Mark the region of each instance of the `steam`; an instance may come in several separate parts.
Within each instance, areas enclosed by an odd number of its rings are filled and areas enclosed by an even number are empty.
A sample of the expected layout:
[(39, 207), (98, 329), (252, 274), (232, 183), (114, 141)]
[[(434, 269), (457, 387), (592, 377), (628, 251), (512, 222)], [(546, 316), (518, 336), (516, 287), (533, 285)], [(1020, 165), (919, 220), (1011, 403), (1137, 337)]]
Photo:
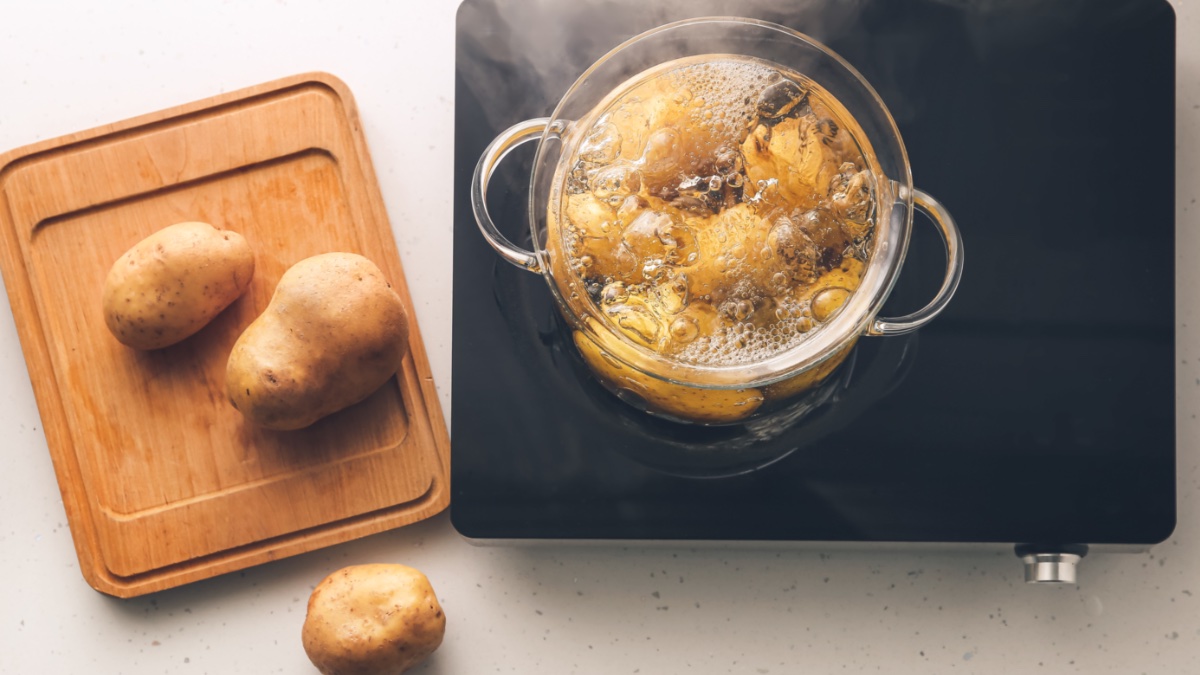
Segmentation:
[[(845, 0), (833, 3), (816, 0), (742, 0), (738, 2), (703, 0), (645, 0), (636, 4), (609, 0), (584, 0), (576, 3), (559, 0), (467, 0), (459, 11), (459, 82), (475, 96), (490, 127), (497, 130), (525, 118), (547, 116), (574, 81), (593, 63), (618, 44), (658, 25), (689, 18), (722, 15), (757, 18), (785, 25), (827, 43), (853, 31), (866, 0)], [(704, 42), (706, 51), (721, 52), (721, 44)], [(663, 52), (664, 62), (681, 54)]]

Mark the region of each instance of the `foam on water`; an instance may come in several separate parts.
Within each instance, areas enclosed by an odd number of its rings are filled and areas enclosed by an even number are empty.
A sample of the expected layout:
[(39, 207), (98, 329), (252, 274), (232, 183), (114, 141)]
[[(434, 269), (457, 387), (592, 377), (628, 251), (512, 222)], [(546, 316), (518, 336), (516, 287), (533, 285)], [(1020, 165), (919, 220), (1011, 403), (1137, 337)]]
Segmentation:
[(570, 271), (584, 280), (591, 301), (618, 331), (640, 344), (680, 360), (701, 365), (752, 364), (800, 345), (833, 315), (858, 284), (874, 229), (874, 182), (859, 149), (857, 123), (834, 113), (827, 92), (802, 76), (761, 61), (738, 57), (691, 59), (636, 82), (592, 117), (567, 165), (560, 235)]

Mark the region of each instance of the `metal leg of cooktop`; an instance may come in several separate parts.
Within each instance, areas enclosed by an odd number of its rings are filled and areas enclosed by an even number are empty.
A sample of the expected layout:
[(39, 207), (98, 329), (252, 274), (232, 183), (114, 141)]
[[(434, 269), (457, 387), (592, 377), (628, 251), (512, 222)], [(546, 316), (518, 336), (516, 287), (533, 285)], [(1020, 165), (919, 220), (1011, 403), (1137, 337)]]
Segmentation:
[(1024, 562), (1025, 582), (1032, 584), (1077, 584), (1077, 565), (1088, 552), (1088, 546), (1083, 544), (1054, 545), (1017, 544), (1014, 553)]

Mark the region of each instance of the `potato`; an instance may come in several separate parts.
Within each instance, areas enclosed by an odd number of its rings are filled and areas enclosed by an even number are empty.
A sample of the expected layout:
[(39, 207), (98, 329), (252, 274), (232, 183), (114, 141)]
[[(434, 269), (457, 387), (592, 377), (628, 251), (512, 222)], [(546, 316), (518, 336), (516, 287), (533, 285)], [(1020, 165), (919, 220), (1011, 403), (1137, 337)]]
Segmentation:
[(245, 240), (240, 234), (200, 222), (185, 222), (169, 226), (145, 238), (121, 256), (114, 264), (106, 277), (102, 297), (104, 318), (109, 329), (120, 342), (135, 349), (150, 350), (162, 348), (179, 342), (197, 332), (245, 292), (254, 271), (254, 256)]
[(851, 295), (851, 291), (836, 286), (824, 289), (813, 297), (811, 306), (813, 318), (822, 323), (830, 319)]
[(408, 320), (404, 306), (379, 269), (370, 260), (352, 253), (328, 253), (304, 259), (287, 270), (280, 280), (268, 307), (241, 335), (232, 349), (226, 368), (226, 390), (231, 402), (250, 422), (271, 429), (288, 430), (306, 427), (323, 417), (365, 399), (397, 373), (407, 349)]
[(845, 347), (829, 356), (822, 362), (789, 378), (767, 386), (763, 390), (764, 395), (767, 400), (774, 401), (790, 398), (810, 389), (823, 382), (832, 373), (836, 370), (851, 352), (857, 340), (853, 340)]
[[(860, 282), (864, 265), (862, 261), (847, 257), (842, 262), (840, 266), (825, 273), (804, 293), (811, 300), (813, 318), (821, 322), (829, 320), (849, 298)], [(851, 352), (857, 341), (857, 337), (822, 362), (796, 375), (765, 387), (763, 391), (767, 400), (774, 401), (793, 397), (821, 383), (834, 372)]]
[(395, 675), (417, 665), (439, 647), (444, 637), (445, 617), (427, 577), (416, 569), (396, 564), (370, 564), (344, 568), (325, 578), (311, 594), (302, 631), (303, 647), (310, 660), (323, 675)]
[(574, 331), (574, 341), (584, 360), (599, 379), (614, 388), (627, 390), (641, 397), (653, 411), (704, 424), (719, 424), (736, 422), (753, 414), (764, 400), (762, 392), (755, 388), (737, 389), (708, 389), (674, 384), (645, 374), (615, 359), (613, 355), (627, 355), (633, 349), (608, 333), (602, 333), (604, 342), (603, 348), (581, 331)]
[(793, 209), (798, 208), (808, 209), (818, 205), (831, 178), (837, 174), (838, 163), (833, 152), (829, 148), (836, 125), (830, 119), (818, 120), (814, 114), (786, 119), (771, 128), (764, 125), (757, 126), (742, 144), (748, 185), (757, 187), (760, 181), (776, 180), (777, 195), (764, 195), (766, 201)]

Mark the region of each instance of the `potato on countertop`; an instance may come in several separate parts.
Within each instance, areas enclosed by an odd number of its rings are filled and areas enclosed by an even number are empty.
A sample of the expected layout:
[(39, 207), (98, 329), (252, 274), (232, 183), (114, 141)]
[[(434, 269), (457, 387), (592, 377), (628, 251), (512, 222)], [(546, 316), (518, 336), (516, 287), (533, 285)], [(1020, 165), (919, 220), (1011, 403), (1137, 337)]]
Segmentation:
[(183, 222), (161, 229), (139, 242), (116, 261), (106, 277), (102, 297), (104, 317), (108, 328), (120, 342), (135, 349), (152, 350), (172, 345), (196, 333), (245, 292), (253, 275), (255, 263), (252, 251), (240, 234), (200, 222)]
[(302, 631), (303, 647), (310, 660), (325, 675), (396, 675), (420, 663), (439, 647), (444, 637), (446, 619), (427, 577), (416, 569), (396, 564), (370, 564), (343, 568), (324, 579), (311, 594)]
[(328, 253), (301, 260), (284, 273), (266, 310), (243, 332), (232, 349), (226, 369), (226, 390), (231, 402), (250, 422), (269, 429), (290, 430), (306, 427), (325, 416), (362, 401), (395, 375), (407, 351), (408, 319), (403, 303), (379, 270), (368, 258), (350, 253)]

